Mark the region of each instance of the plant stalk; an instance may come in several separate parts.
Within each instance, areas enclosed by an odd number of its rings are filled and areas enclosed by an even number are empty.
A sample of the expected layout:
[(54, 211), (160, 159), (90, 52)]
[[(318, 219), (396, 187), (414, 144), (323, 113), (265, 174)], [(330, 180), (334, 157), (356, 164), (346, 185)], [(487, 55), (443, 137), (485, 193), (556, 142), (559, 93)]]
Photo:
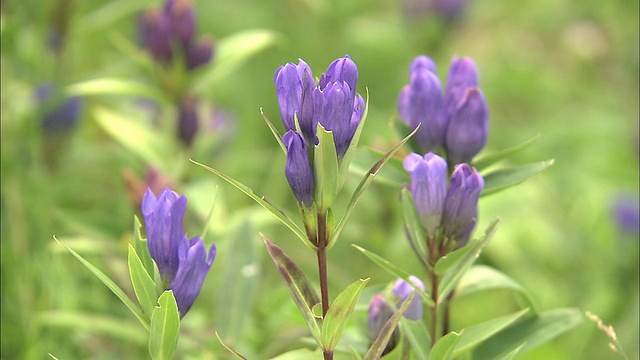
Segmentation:
[[(328, 281), (327, 270), (327, 264), (326, 247), (329, 241), (327, 231), (326, 214), (321, 214), (319, 213), (317, 217), (318, 239), (318, 248), (316, 254), (317, 254), (319, 278), (321, 294), (321, 301), (323, 317), (324, 318), (328, 312), (329, 306)], [(331, 351), (323, 350), (324, 360), (333, 360), (333, 352)]]

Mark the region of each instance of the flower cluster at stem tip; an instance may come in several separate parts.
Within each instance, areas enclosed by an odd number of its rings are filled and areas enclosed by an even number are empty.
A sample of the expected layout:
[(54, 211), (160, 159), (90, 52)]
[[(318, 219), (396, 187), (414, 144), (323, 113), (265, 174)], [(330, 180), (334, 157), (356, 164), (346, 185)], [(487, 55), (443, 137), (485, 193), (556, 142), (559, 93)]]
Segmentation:
[(149, 188), (143, 197), (141, 209), (146, 228), (148, 249), (157, 266), (166, 288), (173, 291), (181, 317), (188, 312), (200, 292), (203, 283), (216, 255), (216, 248), (214, 243), (210, 248), (208, 254), (202, 239), (197, 236), (189, 239), (183, 231), (183, 221), (186, 210), (187, 201), (185, 195), (179, 195), (168, 188), (164, 188), (157, 197)]
[(478, 74), (473, 59), (466, 57), (460, 59), (454, 56), (448, 72), (446, 86), (443, 95), (440, 81), (437, 76), (435, 64), (431, 58), (423, 55), (414, 59), (409, 68), (411, 82), (403, 88), (398, 98), (399, 117), (412, 129), (422, 124), (415, 137), (420, 153), (434, 152), (441, 155), (445, 150), (449, 164), (470, 163), (472, 159), (485, 145), (487, 141), (489, 122), (489, 109), (485, 98), (478, 86)]
[(365, 103), (361, 95), (355, 92), (359, 76), (356, 65), (347, 54), (331, 63), (327, 70), (316, 82), (308, 64), (300, 59), (298, 65), (291, 63), (279, 67), (275, 73), (274, 80), (282, 119), (286, 132), (282, 138), (287, 150), (287, 157), (285, 167), (285, 175), (298, 202), (309, 208), (313, 201), (315, 182), (312, 159), (314, 145), (319, 144), (316, 134), (318, 123), (326, 130), (332, 132), (338, 161), (342, 160), (349, 147), (365, 111)]

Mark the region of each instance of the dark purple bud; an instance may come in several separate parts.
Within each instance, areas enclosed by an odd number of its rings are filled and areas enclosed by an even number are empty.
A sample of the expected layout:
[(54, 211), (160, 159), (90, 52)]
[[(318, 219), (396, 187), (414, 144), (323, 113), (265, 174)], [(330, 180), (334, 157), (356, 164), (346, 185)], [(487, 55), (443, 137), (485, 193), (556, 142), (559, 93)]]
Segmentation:
[(190, 0), (173, 0), (165, 3), (165, 12), (169, 19), (171, 35), (179, 40), (185, 49), (190, 44), (195, 32), (195, 19), (193, 6)]
[(447, 164), (445, 160), (439, 156), (432, 153), (428, 153), (423, 157), (413, 152), (406, 157), (403, 164), (405, 169), (409, 172), (411, 179), (410, 190), (412, 194), (415, 207), (429, 236), (434, 236), (437, 227), (440, 226), (445, 206), (445, 199), (447, 196)]
[(445, 237), (458, 241), (466, 236), (467, 240), (472, 228), (468, 229), (471, 224), (477, 221), (477, 213), (478, 201), (484, 187), (484, 179), (475, 169), (470, 168), (468, 164), (460, 164), (455, 166), (450, 182), (445, 202), (442, 224), (445, 230)]
[[(398, 307), (402, 305), (415, 290), (410, 284), (401, 279), (397, 279), (393, 286), (392, 293), (400, 298), (400, 303)], [(421, 320), (423, 312), (422, 305), (422, 301), (420, 295), (416, 294), (409, 306), (403, 315), (406, 318), (414, 321)], [(412, 283), (423, 291), (425, 290), (423, 282), (413, 275), (408, 277)]]
[(415, 137), (422, 152), (440, 151), (444, 143), (447, 125), (447, 118), (444, 112), (440, 81), (433, 71), (433, 62), (427, 56), (420, 56), (411, 64), (410, 82), (401, 92), (398, 99), (399, 117), (412, 129), (422, 124)]
[[(376, 340), (384, 326), (394, 313), (394, 310), (384, 297), (377, 293), (372, 299), (369, 305), (367, 319), (369, 331), (370, 341), (373, 342)], [(393, 350), (398, 344), (400, 337), (400, 332), (396, 326), (382, 355), (386, 354)]]
[(453, 164), (470, 163), (473, 157), (480, 152), (485, 145), (487, 141), (489, 126), (489, 112), (488, 105), (480, 89), (474, 87), (468, 89), (451, 118), (447, 129), (445, 146), (446, 145), (448, 160)]
[(198, 117), (197, 108), (198, 106), (196, 98), (192, 96), (187, 96), (179, 103), (178, 122), (178, 133), (179, 137), (185, 145), (190, 146), (192, 143), (198, 130)]
[(311, 208), (314, 192), (314, 174), (309, 160), (309, 156), (306, 143), (302, 135), (295, 131), (289, 130), (283, 137), (283, 142), (287, 149), (287, 154), (285, 166), (285, 175), (294, 195), (299, 203), (303, 203), (307, 208)]
[(178, 256), (179, 264), (177, 272), (174, 279), (169, 287), (173, 292), (177, 303), (181, 318), (187, 313), (199, 294), (206, 276), (211, 266), (216, 254), (216, 248), (214, 243), (210, 248), (208, 254), (202, 239), (196, 236), (190, 240), (185, 234), (178, 249)]
[(76, 127), (80, 117), (80, 114), (83, 103), (82, 99), (78, 97), (74, 97), (64, 98), (54, 93), (54, 88), (50, 85), (42, 85), (36, 91), (36, 99), (42, 109), (42, 120), (41, 124), (44, 134), (67, 133), (71, 131)]
[(209, 63), (213, 56), (213, 50), (214, 42), (213, 38), (209, 36), (205, 36), (196, 43), (192, 43), (187, 46), (186, 53), (186, 58), (187, 66), (188, 70), (192, 70), (200, 66)]
[(171, 35), (170, 22), (168, 16), (160, 9), (153, 8), (155, 9), (150, 9), (143, 14), (140, 21), (140, 31), (143, 45), (156, 60), (163, 63), (169, 63), (172, 57)]
[(331, 83), (340, 82), (346, 82), (351, 90), (351, 98), (355, 97), (358, 78), (358, 70), (356, 65), (347, 54), (342, 58), (340, 58), (333, 61), (328, 68), (326, 73), (322, 74), (318, 84), (318, 85), (322, 90)]
[(459, 59), (455, 55), (452, 59), (448, 73), (444, 99), (444, 106), (446, 110), (446, 115), (450, 120), (464, 96), (468, 88), (473, 87), (477, 87), (478, 83), (478, 75), (476, 67), (472, 59), (468, 57)]
[(171, 190), (167, 187), (162, 190), (157, 198), (151, 190), (147, 189), (143, 198), (141, 208), (146, 228), (147, 242), (150, 254), (157, 265), (160, 273), (165, 282), (169, 285), (174, 279), (179, 268), (179, 263), (178, 251), (184, 236), (183, 229), (183, 220), (186, 210), (186, 205), (187, 201), (184, 195), (179, 195)]
[(282, 120), (286, 130), (296, 130), (295, 124), (294, 115), (297, 114), (299, 125), (306, 139), (313, 139), (315, 134), (314, 113), (314, 102), (311, 94), (315, 84), (311, 69), (301, 58), (298, 65), (291, 63), (279, 67), (275, 74), (274, 79)]

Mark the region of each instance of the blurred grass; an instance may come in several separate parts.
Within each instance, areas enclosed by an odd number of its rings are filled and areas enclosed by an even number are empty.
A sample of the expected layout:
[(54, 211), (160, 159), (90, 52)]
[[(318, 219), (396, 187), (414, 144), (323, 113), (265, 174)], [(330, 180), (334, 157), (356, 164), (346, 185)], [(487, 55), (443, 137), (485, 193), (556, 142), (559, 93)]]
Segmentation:
[[(348, 53), (360, 67), (360, 93), (367, 87), (371, 95), (369, 115), (361, 144), (387, 149), (397, 140), (387, 124), (396, 114), (396, 97), (408, 79), (407, 66), (415, 55), (426, 54), (435, 59), (443, 82), (451, 55), (472, 56), (480, 70), (480, 83), (492, 109), (488, 151), (510, 147), (541, 133), (538, 143), (509, 162), (516, 164), (555, 158), (555, 166), (520, 186), (482, 199), (478, 232), (498, 215), (505, 220), (481, 259), (523, 283), (543, 309), (570, 306), (593, 312), (615, 327), (629, 358), (638, 358), (638, 233), (627, 234), (616, 228), (611, 209), (618, 196), (638, 197), (638, 2), (471, 0), (462, 17), (450, 24), (432, 15), (410, 18), (402, 14), (400, 1), (366, 0), (246, 0), (211, 2), (195, 1), (200, 34), (213, 34), (218, 40), (244, 30), (267, 29), (279, 33), (282, 38), (201, 92), (206, 100), (232, 113), (237, 123), (224, 149), (191, 153), (194, 159), (224, 171), (294, 214), (294, 201), (283, 175), (284, 158), (259, 114), (259, 107), (279, 127), (279, 112), (271, 78), (277, 66), (302, 57), (319, 75), (333, 59)], [(45, 47), (55, 2), (26, 1), (2, 3), (1, 106), (2, 128), (2, 359), (42, 359), (48, 351), (62, 359), (145, 358), (145, 342), (114, 333), (109, 323), (125, 323), (133, 319), (116, 298), (72, 258), (53, 245), (52, 236), (90, 238), (81, 252), (130, 290), (124, 262), (134, 209), (127, 197), (121, 171), (129, 167), (142, 177), (147, 166), (106, 134), (93, 116), (93, 110), (104, 105), (130, 117), (136, 102), (125, 96), (93, 96), (87, 99), (83, 120), (72, 138), (59, 148), (58, 169), (50, 171), (32, 92), (44, 82), (67, 85), (102, 77), (124, 78), (153, 85), (152, 75), (134, 60), (139, 54), (122, 52), (113, 38), (124, 37), (136, 44), (136, 9), (160, 2), (73, 1), (66, 50), (58, 57)], [(199, 234), (218, 183), (221, 189), (209, 242), (216, 241), (220, 251), (198, 301), (185, 319), (178, 352), (185, 358), (225, 358), (213, 335), (217, 314), (226, 310), (218, 300), (224, 271), (233, 263), (231, 236), (245, 219), (281, 246), (315, 280), (315, 261), (293, 236), (237, 191), (195, 165), (169, 174), (180, 192), (190, 192), (188, 234)], [(350, 246), (351, 242), (402, 261), (405, 269), (419, 275), (420, 269), (404, 238), (396, 188), (374, 184), (366, 193), (336, 246), (329, 255), (332, 295), (359, 277), (370, 277), (372, 286), (393, 280)], [(300, 346), (299, 338), (306, 335), (303, 322), (255, 234), (242, 240), (257, 247), (258, 272), (246, 274), (260, 278), (235, 346), (254, 360)], [(586, 321), (579, 328), (542, 347), (522, 355), (521, 359), (613, 359), (604, 335)], [(513, 304), (509, 294), (491, 294), (454, 303), (454, 328), (512, 310), (495, 299)], [(176, 109), (162, 107), (164, 121), (172, 121)], [(360, 179), (351, 177), (342, 191), (353, 190)], [(361, 323), (365, 313), (357, 312), (354, 324)]]

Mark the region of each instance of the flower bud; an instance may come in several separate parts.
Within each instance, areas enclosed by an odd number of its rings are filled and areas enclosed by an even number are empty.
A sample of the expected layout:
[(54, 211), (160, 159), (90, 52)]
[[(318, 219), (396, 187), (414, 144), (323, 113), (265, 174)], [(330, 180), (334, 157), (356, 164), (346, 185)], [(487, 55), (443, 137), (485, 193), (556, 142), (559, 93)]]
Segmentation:
[(468, 164), (462, 164), (456, 165), (450, 180), (449, 189), (447, 193), (442, 221), (442, 225), (445, 230), (445, 236), (450, 239), (459, 240), (466, 236), (468, 242), (468, 237), (472, 229), (468, 229), (476, 221), (477, 215), (478, 200), (484, 187), (484, 181), (482, 177), (475, 169), (471, 169)]
[(190, 0), (169, 0), (165, 5), (165, 12), (168, 16), (170, 25), (170, 31), (172, 36), (180, 41), (185, 49), (190, 44), (195, 32), (195, 19), (193, 6)]
[(179, 266), (174, 280), (168, 289), (173, 290), (181, 317), (185, 315), (189, 310), (199, 294), (206, 276), (211, 267), (216, 254), (216, 247), (214, 243), (210, 248), (208, 254), (202, 239), (197, 236), (189, 240), (186, 234), (185, 234), (179, 246), (178, 253)]
[(279, 67), (275, 74), (274, 79), (282, 120), (286, 130), (296, 130), (294, 116), (296, 113), (303, 135), (309, 140), (314, 139), (315, 129), (313, 122), (314, 111), (313, 98), (311, 94), (312, 90), (315, 86), (315, 82), (310, 68), (301, 58), (298, 65), (291, 63)]
[(341, 83), (343, 81), (347, 83), (351, 92), (351, 98), (355, 97), (358, 78), (358, 70), (356, 65), (347, 54), (345, 57), (334, 60), (329, 66), (326, 72), (321, 77), (317, 85), (322, 89), (323, 89), (330, 84), (337, 82)]
[(161, 9), (153, 8), (155, 9), (150, 9), (143, 14), (140, 23), (140, 31), (143, 44), (155, 60), (164, 63), (169, 63), (172, 57), (171, 32), (171, 25), (168, 17)]
[[(393, 286), (392, 293), (400, 298), (400, 303), (398, 307), (402, 305), (415, 290), (410, 284), (401, 279), (397, 279)], [(415, 321), (422, 319), (423, 310), (422, 307), (422, 301), (419, 295), (417, 293), (403, 315), (407, 319)], [(414, 285), (424, 291), (425, 289), (424, 285), (421, 280), (412, 275), (408, 278)]]
[(447, 129), (446, 138), (446, 146), (448, 159), (453, 164), (470, 163), (473, 157), (480, 152), (487, 142), (489, 122), (489, 112), (487, 103), (480, 89), (473, 87), (467, 89), (465, 95), (454, 112), (451, 118)]
[(179, 103), (178, 126), (178, 133), (179, 137), (185, 145), (190, 146), (192, 143), (198, 130), (198, 124), (197, 101), (195, 97), (191, 96), (187, 96)]
[(214, 42), (212, 37), (208, 36), (203, 36), (197, 43), (191, 44), (187, 47), (186, 52), (186, 61), (188, 70), (192, 70), (211, 61), (213, 54), (213, 50)]
[(435, 66), (430, 58), (422, 55), (413, 61), (410, 67), (410, 84), (404, 87), (398, 98), (398, 108), (400, 117), (412, 130), (422, 124), (415, 136), (421, 152), (439, 151), (443, 147), (447, 123), (447, 118), (444, 112), (440, 81), (434, 72)]
[(283, 137), (283, 142), (287, 150), (287, 154), (285, 166), (285, 175), (294, 195), (299, 203), (303, 203), (308, 209), (312, 205), (314, 190), (314, 174), (309, 159), (306, 143), (302, 135), (295, 131), (289, 130)]
[[(369, 335), (372, 343), (376, 340), (384, 326), (394, 313), (394, 310), (384, 297), (377, 293), (372, 299), (369, 305), (368, 310), (367, 323), (368, 321)], [(393, 350), (398, 344), (400, 337), (400, 333), (397, 327), (396, 327), (393, 332), (382, 355), (386, 354)]]
[(452, 59), (448, 73), (444, 99), (444, 105), (447, 116), (450, 120), (469, 87), (477, 87), (478, 83), (478, 77), (477, 70), (473, 61), (470, 57), (466, 57), (459, 59), (455, 55)]
[(412, 194), (415, 207), (422, 221), (428, 236), (434, 236), (436, 229), (440, 224), (445, 206), (445, 199), (447, 195), (447, 164), (443, 158), (432, 153), (427, 153), (424, 158), (414, 152), (406, 157), (403, 164), (405, 169), (409, 172), (411, 179), (410, 190)]

